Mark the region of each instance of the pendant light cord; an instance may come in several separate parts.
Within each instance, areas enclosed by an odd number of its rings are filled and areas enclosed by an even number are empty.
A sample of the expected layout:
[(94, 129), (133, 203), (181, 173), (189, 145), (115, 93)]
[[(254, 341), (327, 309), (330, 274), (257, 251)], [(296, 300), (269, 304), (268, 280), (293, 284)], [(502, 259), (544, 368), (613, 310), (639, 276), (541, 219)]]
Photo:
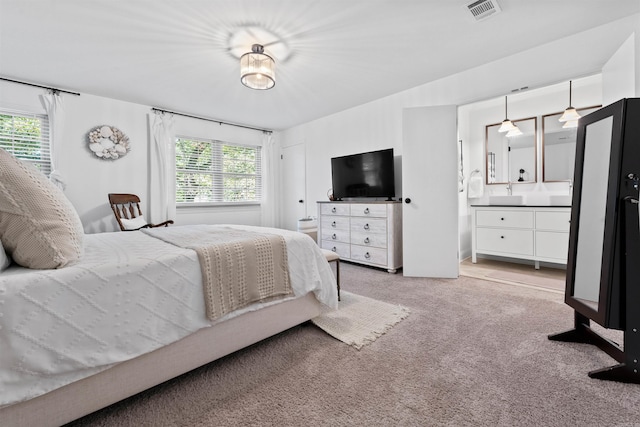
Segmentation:
[(572, 105), (572, 81), (570, 81), (570, 97), (569, 108), (573, 108)]

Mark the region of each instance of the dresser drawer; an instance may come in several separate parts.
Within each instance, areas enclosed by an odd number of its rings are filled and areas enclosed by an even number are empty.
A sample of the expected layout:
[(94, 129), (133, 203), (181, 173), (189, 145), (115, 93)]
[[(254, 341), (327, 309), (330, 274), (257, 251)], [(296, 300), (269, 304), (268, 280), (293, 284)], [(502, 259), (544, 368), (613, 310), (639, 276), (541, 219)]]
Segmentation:
[(563, 263), (567, 263), (569, 238), (567, 233), (562, 232), (542, 231), (536, 231), (536, 257), (555, 259)]
[(478, 251), (533, 256), (534, 251), (533, 230), (504, 229), (487, 228), (476, 228), (476, 245)]
[(346, 203), (320, 203), (320, 209), (321, 215), (337, 215), (350, 216), (350, 204)]
[(536, 211), (535, 217), (537, 230), (543, 230), (558, 231), (569, 232), (570, 228), (570, 223), (571, 213), (568, 211)]
[(361, 204), (351, 204), (351, 216), (364, 217), (387, 217), (387, 210), (386, 205), (382, 204)]
[(321, 227), (323, 231), (328, 230), (326, 231), (333, 230), (349, 230), (350, 226), (350, 221), (349, 217), (337, 216), (331, 216), (325, 217), (324, 215), (321, 219)]
[(324, 249), (330, 250), (337, 253), (341, 258), (349, 259), (351, 256), (350, 251), (351, 245), (347, 243), (342, 243), (322, 240), (321, 243), (321, 247)]
[(351, 243), (357, 245), (382, 248), (387, 248), (387, 234), (380, 234), (363, 232), (351, 232)]
[(326, 241), (337, 242), (350, 243), (350, 235), (349, 230), (340, 230), (328, 229), (322, 228), (321, 236), (321, 240)]
[(351, 217), (351, 232), (362, 232), (382, 234), (386, 234), (387, 230), (387, 220), (378, 218), (371, 218)]
[(383, 266), (387, 264), (387, 251), (383, 249), (371, 247), (367, 247), (356, 245), (351, 245), (351, 259), (375, 264), (383, 265)]
[(534, 212), (521, 210), (516, 211), (504, 210), (506, 211), (494, 210), (476, 210), (476, 226), (482, 226), (499, 227), (532, 229), (534, 226)]

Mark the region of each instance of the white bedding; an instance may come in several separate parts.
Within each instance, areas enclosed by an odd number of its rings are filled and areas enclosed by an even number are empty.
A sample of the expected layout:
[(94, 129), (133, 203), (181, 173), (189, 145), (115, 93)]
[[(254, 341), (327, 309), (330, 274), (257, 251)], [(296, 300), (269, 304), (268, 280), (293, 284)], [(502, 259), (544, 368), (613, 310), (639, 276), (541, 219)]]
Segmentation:
[[(87, 234), (85, 242), (85, 255), (80, 263), (58, 270), (29, 270), (14, 265), (0, 274), (0, 407), (29, 399), (170, 343), (211, 324), (205, 315), (200, 269), (195, 251), (174, 246), (142, 232)], [(242, 229), (281, 234), (286, 238), (291, 282), (296, 298), (313, 291), (320, 302), (334, 308), (338, 306), (335, 279), (321, 252), (309, 236), (292, 231), (245, 226), (229, 226)], [(217, 320), (222, 321), (248, 311), (259, 309), (264, 304), (256, 304)], [(186, 231), (200, 226), (184, 226)]]

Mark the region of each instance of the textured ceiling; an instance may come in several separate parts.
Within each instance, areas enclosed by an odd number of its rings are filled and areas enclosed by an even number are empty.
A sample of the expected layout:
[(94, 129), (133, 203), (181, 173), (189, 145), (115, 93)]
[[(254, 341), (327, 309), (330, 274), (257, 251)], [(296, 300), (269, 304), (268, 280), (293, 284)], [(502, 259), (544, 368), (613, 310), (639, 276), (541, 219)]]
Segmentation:
[[(503, 12), (477, 23), (460, 0), (266, 0), (262, 1), (218, 0), (0, 0), (0, 76), (113, 98), (226, 121), (269, 129), (284, 129), (404, 90), (639, 12), (640, 0), (535, 0), (498, 0)], [(276, 87), (267, 91), (255, 91), (242, 86), (239, 80), (238, 52), (249, 51), (252, 43), (264, 43), (276, 59)]]

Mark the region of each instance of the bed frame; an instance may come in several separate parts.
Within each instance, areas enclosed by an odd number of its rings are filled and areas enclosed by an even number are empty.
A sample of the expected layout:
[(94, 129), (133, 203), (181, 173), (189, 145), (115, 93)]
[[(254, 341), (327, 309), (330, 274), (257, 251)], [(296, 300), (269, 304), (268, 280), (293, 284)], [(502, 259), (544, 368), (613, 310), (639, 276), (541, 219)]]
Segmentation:
[(117, 402), (182, 374), (274, 335), (313, 318), (320, 314), (321, 306), (312, 292), (305, 296), (269, 306), (259, 310), (246, 313), (208, 328), (202, 329), (176, 342), (128, 361), (116, 365), (102, 372), (67, 385), (38, 397), (0, 409), (0, 425), (4, 427), (23, 426), (59, 426)]

